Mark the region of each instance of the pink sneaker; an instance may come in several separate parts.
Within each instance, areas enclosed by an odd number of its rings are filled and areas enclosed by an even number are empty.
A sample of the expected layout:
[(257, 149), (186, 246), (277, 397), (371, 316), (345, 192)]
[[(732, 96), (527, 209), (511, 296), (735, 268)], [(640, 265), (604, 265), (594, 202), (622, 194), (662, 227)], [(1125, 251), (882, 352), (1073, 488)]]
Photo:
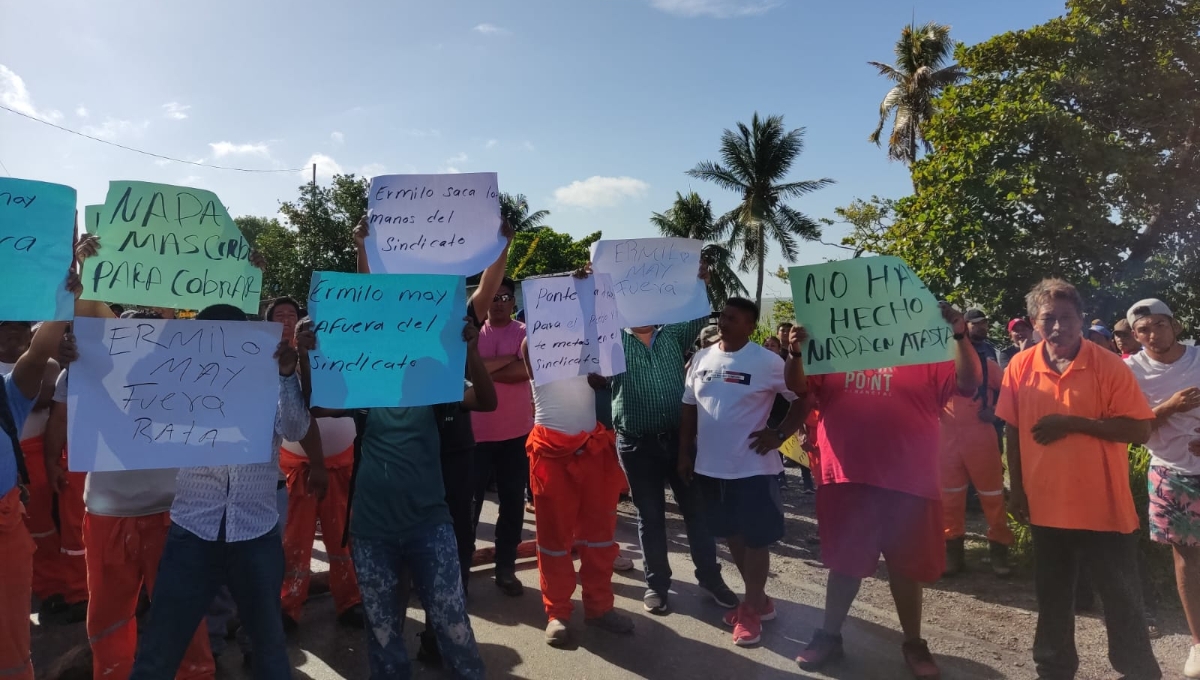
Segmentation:
[(759, 616), (743, 603), (739, 608), (740, 612), (736, 621), (733, 632), (733, 643), (738, 646), (752, 646), (757, 644), (761, 641), (762, 624)]
[[(773, 601), (768, 597), (766, 608), (756, 613), (760, 621), (770, 621), (776, 619), (776, 611)], [(729, 611), (723, 616), (723, 623), (727, 626), (732, 628), (736, 626), (741, 606)]]
[(940, 680), (940, 671), (931, 654), (925, 640), (919, 639), (913, 641), (905, 642), (902, 647), (904, 659), (911, 673), (920, 680)]

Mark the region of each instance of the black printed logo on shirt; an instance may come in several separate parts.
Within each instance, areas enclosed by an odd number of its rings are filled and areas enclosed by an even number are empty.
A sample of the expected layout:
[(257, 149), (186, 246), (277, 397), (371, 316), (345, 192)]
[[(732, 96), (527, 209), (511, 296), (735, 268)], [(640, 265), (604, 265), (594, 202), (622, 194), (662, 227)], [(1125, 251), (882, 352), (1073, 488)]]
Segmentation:
[(710, 371), (712, 370), (703, 370), (698, 372), (698, 376), (702, 382), (707, 383), (716, 382), (720, 382), (745, 385), (751, 385), (752, 374), (741, 372), (722, 370)]

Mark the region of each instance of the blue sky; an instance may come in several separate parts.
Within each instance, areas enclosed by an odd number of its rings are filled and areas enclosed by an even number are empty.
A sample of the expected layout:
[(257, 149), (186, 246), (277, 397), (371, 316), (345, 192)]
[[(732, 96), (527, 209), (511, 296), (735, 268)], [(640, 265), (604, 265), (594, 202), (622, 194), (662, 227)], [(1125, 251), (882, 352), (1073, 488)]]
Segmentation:
[[(257, 169), (294, 168), (317, 162), (319, 182), (338, 171), (362, 174), (468, 171), (498, 171), (502, 190), (527, 194), (533, 207), (551, 210), (549, 225), (577, 236), (601, 229), (609, 237), (649, 236), (648, 214), (668, 208), (676, 190), (696, 189), (720, 210), (731, 208), (736, 196), (684, 176), (699, 160), (716, 159), (720, 131), (759, 113), (783, 115), (787, 126), (807, 128), (806, 149), (793, 170), (793, 179), (833, 178), (838, 184), (792, 203), (816, 219), (859, 196), (903, 196), (911, 188), (905, 169), (867, 141), (888, 85), (865, 61), (889, 61), (900, 30), (914, 15), (913, 4), (875, 0), (822, 3), (803, 0), (456, 0), (416, 2), (302, 2), (218, 0), (184, 3), (151, 0), (107, 3), (71, 1), (5, 3), (0, 11), (0, 104), (106, 139), (177, 158)], [(78, 188), (81, 205), (102, 202), (109, 179), (144, 180), (201, 187), (217, 192), (233, 214), (275, 215), (279, 201), (293, 198), (309, 173), (246, 174), (168, 163), (82, 139), (0, 111), (0, 161), (12, 176), (64, 183)], [(951, 24), (955, 39), (972, 44), (1004, 31), (1032, 26), (1064, 12), (1062, 0), (934, 0), (915, 5), (915, 18)], [(839, 249), (805, 244), (800, 264), (841, 256)], [(784, 293), (784, 286), (768, 277), (767, 297)], [(831, 228), (824, 240), (839, 241), (843, 230)]]

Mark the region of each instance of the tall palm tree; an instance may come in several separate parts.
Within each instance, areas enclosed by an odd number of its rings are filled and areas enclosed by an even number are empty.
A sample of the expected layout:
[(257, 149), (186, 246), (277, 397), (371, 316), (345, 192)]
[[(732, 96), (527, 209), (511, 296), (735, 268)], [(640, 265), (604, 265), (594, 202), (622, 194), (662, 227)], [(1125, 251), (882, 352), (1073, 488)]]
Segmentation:
[(716, 221), (717, 228), (730, 234), (730, 245), (741, 250), (740, 270), (747, 273), (752, 265), (757, 268), (756, 301), (761, 307), (765, 261), (772, 242), (776, 243), (787, 261), (795, 262), (797, 254), (797, 239), (812, 241), (820, 238), (820, 228), (817, 222), (786, 204), (785, 200), (798, 197), (832, 184), (831, 179), (784, 182), (793, 163), (803, 150), (803, 127), (786, 132), (781, 115), (761, 119), (756, 111), (749, 127), (738, 122), (737, 132), (726, 129), (722, 134), (720, 152), (723, 164), (706, 161), (687, 172), (692, 177), (712, 182), (723, 188), (737, 192), (741, 198), (739, 205)]
[(546, 210), (540, 210), (531, 213), (526, 198), (523, 194), (510, 194), (501, 192), (500, 197), (501, 216), (507, 220), (516, 232), (532, 231), (542, 227), (545, 220), (551, 214)]
[(701, 260), (708, 265), (710, 273), (708, 295), (713, 308), (717, 308), (733, 295), (744, 295), (746, 290), (733, 267), (733, 253), (725, 244), (715, 242), (724, 240), (724, 236), (717, 227), (710, 202), (704, 200), (693, 191), (686, 195), (677, 192), (675, 200), (671, 208), (662, 213), (652, 213), (650, 220), (663, 236), (695, 239), (706, 243), (701, 250)]
[(933, 150), (923, 135), (925, 124), (933, 116), (933, 99), (944, 88), (966, 78), (966, 72), (957, 64), (943, 65), (953, 54), (954, 44), (949, 35), (950, 27), (930, 22), (920, 27), (913, 25), (905, 27), (895, 47), (896, 63), (892, 65), (872, 61), (868, 63), (895, 84), (881, 102), (879, 125), (868, 139), (881, 147), (881, 134), (889, 118), (894, 114), (894, 121), (888, 143), (888, 157), (903, 162), (911, 168), (917, 157), (920, 144), (927, 154)]

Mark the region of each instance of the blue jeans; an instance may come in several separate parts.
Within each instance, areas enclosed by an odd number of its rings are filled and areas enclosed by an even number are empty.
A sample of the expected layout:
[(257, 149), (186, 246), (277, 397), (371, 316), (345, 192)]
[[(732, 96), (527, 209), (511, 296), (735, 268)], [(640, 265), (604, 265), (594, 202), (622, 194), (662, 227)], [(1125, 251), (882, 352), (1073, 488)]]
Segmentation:
[(370, 677), (374, 680), (409, 679), (412, 673), (403, 632), (406, 615), (408, 586), (410, 579), (427, 614), (427, 624), (436, 634), (443, 661), (456, 678), (475, 679), (484, 677), (484, 667), (465, 607), (455, 536), (452, 525), (448, 523), (427, 528), (406, 539), (379, 540), (354, 536), (351, 543), (354, 564), (365, 611)]
[(672, 572), (669, 564), (667, 547), (665, 485), (669, 483), (680, 511), (683, 516), (696, 578), (701, 586), (710, 588), (723, 583), (717, 558), (715, 541), (704, 520), (697, 485), (683, 483), (677, 472), (678, 450), (678, 432), (637, 437), (617, 433), (617, 451), (629, 484), (633, 502), (638, 512), (638, 533), (644, 557), (644, 567), (648, 588), (664, 595), (670, 590)]
[[(222, 655), (226, 649), (229, 621), (237, 615), (237, 610), (232, 596), (228, 588), (222, 583), (206, 613), (206, 625), (209, 635), (211, 651), (214, 657)], [(288, 506), (288, 494), (286, 486), (277, 489), (276, 495), (277, 509), (279, 516), (276, 528), (282, 537), (286, 522)], [(239, 648), (243, 654), (251, 654), (253, 648), (249, 635), (244, 627), (239, 627), (236, 635)]]
[(217, 590), (223, 584), (227, 585), (242, 615), (242, 622), (255, 646), (254, 677), (260, 679), (290, 679), (290, 665), (286, 652), (280, 596), (283, 574), (283, 553), (280, 533), (277, 527), (260, 537), (246, 541), (225, 542), (223, 525), (217, 541), (207, 541), (172, 523), (160, 562), (147, 623), (143, 630), (130, 680), (157, 680), (174, 677), (186, 650)]

